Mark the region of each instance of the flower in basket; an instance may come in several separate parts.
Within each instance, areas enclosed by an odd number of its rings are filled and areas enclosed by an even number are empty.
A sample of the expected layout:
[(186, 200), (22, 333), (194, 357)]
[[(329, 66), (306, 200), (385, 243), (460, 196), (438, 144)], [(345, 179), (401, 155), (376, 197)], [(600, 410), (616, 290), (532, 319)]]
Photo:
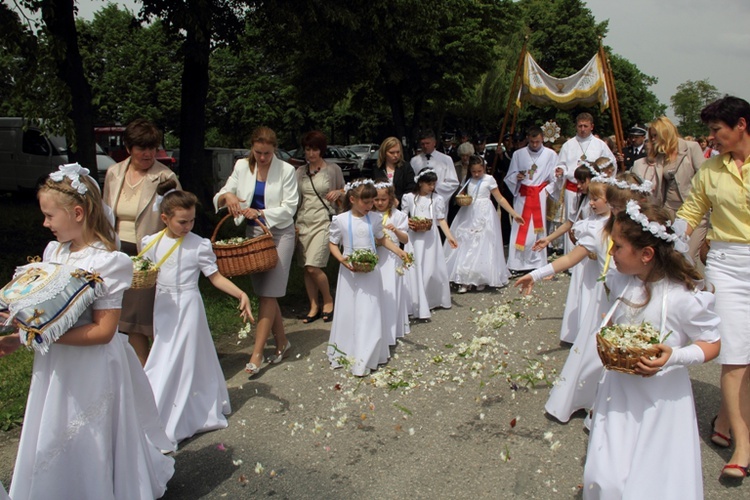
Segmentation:
[(367, 272), (372, 271), (377, 264), (379, 259), (376, 253), (369, 249), (356, 249), (347, 257), (347, 261), (358, 271), (363, 271)]
[(618, 324), (604, 327), (600, 330), (599, 335), (608, 341), (615, 347), (621, 349), (647, 349), (654, 345), (662, 342), (660, 334), (649, 322), (644, 322), (639, 325), (628, 325)]
[(239, 245), (249, 240), (249, 238), (238, 236), (239, 237), (234, 237), (226, 239), (216, 241), (213, 245), (220, 246)]
[(131, 260), (133, 264), (134, 272), (146, 272), (151, 270), (155, 268), (155, 263), (149, 259), (145, 257), (137, 256), (131, 256)]
[(406, 270), (410, 268), (414, 263), (414, 254), (410, 252), (405, 254), (405, 256), (402, 260), (402, 264), (396, 268), (396, 272), (401, 276), (403, 276)]

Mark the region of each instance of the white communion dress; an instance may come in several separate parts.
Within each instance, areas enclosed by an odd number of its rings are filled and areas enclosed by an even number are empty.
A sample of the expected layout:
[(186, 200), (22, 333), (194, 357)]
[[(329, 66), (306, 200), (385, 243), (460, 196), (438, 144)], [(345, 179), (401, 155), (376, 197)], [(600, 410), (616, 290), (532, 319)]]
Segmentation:
[(585, 258), (580, 265), (581, 281), (578, 289), (579, 297), (578, 316), (579, 332), (571, 348), (558, 380), (552, 389), (544, 410), (562, 422), (567, 422), (573, 413), (581, 409), (590, 409), (594, 402), (599, 381), (602, 375), (603, 366), (597, 354), (596, 335), (599, 329), (602, 316), (608, 309), (610, 304), (603, 281), (598, 281), (603, 272), (615, 269), (614, 261), (608, 258), (609, 237), (603, 237), (604, 227), (608, 220), (608, 216), (594, 216), (576, 223), (577, 246), (582, 246), (597, 258)]
[(413, 253), (415, 262), (413, 269), (408, 275), (408, 287), (411, 299), (411, 315), (421, 319), (427, 319), (431, 317), (430, 310), (438, 307), (451, 308), (450, 286), (447, 268), (438, 230), (438, 220), (446, 218), (445, 202), (441, 196), (434, 193), (427, 196), (420, 196), (412, 193), (408, 193), (403, 196), (402, 205), (403, 211), (410, 217), (430, 218), (433, 222), (431, 230), (420, 232), (409, 230), (409, 242), (405, 247), (405, 251)]
[[(336, 294), (336, 307), (332, 324), (327, 352), (332, 368), (347, 366), (353, 375), (360, 376), (367, 375), (379, 365), (387, 362), (389, 357), (388, 341), (385, 331), (381, 306), (382, 282), (380, 273), (376, 270), (365, 273), (352, 271), (340, 264)], [(367, 249), (376, 252), (375, 239), (383, 237), (382, 218), (379, 214), (371, 212), (362, 217), (354, 217), (350, 211), (333, 217), (330, 228), (329, 241), (343, 246), (343, 255), (348, 257), (354, 250)]]
[[(380, 273), (383, 286), (381, 298), (381, 306), (383, 313), (384, 330), (389, 345), (395, 345), (397, 339), (410, 332), (407, 303), (409, 296), (406, 286), (407, 273), (411, 273), (414, 269), (403, 269), (399, 272), (403, 265), (402, 259), (383, 246), (378, 246), (377, 251), (379, 258), (377, 269)], [(383, 212), (378, 214), (384, 222), (383, 233), (398, 246), (398, 239), (393, 232), (384, 226), (392, 224), (399, 231), (408, 232), (408, 220), (407, 215), (393, 207), (387, 217)]]
[[(189, 232), (161, 266), (158, 277), (154, 310), (154, 341), (144, 369), (151, 383), (159, 412), (164, 423), (168, 437), (177, 443), (197, 433), (228, 427), (226, 415), (231, 413), (228, 391), (212, 338), (198, 284), (199, 273), (209, 276), (219, 271), (210, 240)], [(165, 235), (144, 255), (157, 263), (178, 241)], [(143, 238), (143, 248), (161, 233)]]
[[(607, 370), (597, 392), (584, 472), (584, 499), (637, 498), (654, 498), (679, 500), (703, 498), (700, 446), (694, 400), (688, 369), (679, 365), (672, 365), (650, 377), (645, 377)], [(668, 338), (662, 342), (673, 347), (681, 347), (696, 341), (714, 342), (719, 340), (718, 326), (720, 319), (713, 311), (714, 296), (710, 293), (689, 291), (684, 285), (663, 279), (652, 284), (650, 302), (644, 307), (631, 307), (645, 302), (644, 283), (635, 277), (611, 273), (607, 280), (612, 296), (625, 298), (627, 302), (617, 301), (612, 318), (612, 324), (639, 324), (646, 320)]]
[(510, 275), (505, 259), (500, 218), (490, 199), (492, 190), (498, 188), (496, 180), (491, 176), (485, 174), (480, 180), (470, 179), (466, 187), (466, 193), (472, 196), (472, 204), (460, 208), (451, 225), (451, 232), (458, 242), (458, 248), (452, 248), (446, 240), (444, 244), (444, 252), (449, 280), (457, 284), (478, 286), (485, 285), (496, 287), (506, 286)]
[[(160, 449), (170, 449), (171, 445), (159, 426), (154, 401), (144, 374), (125, 335), (116, 333), (111, 341), (103, 345), (73, 346), (53, 343), (45, 355), (35, 354), (31, 385), (10, 492), (14, 500), (39, 499), (154, 499), (162, 496), (174, 471), (174, 460), (161, 454)], [(105, 294), (81, 315), (76, 326), (92, 323), (94, 310), (120, 309), (123, 293), (132, 282), (132, 263), (124, 253), (107, 251), (101, 243), (94, 244), (71, 254), (68, 243), (50, 242), (44, 253), (44, 261), (63, 263), (100, 273), (104, 280)]]

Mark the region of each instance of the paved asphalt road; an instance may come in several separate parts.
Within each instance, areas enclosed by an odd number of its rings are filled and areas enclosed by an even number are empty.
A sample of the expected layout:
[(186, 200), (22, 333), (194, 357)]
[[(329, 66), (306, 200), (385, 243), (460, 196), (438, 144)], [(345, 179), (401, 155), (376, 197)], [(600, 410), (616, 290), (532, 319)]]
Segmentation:
[[(218, 346), (233, 408), (228, 429), (203, 434), (183, 443), (175, 456), (177, 469), (164, 499), (312, 498), (316, 499), (449, 498), (580, 498), (587, 439), (581, 413), (564, 425), (546, 417), (543, 407), (552, 382), (564, 363), (568, 348), (558, 343), (558, 332), (569, 280), (563, 277), (537, 285), (533, 299), (520, 299), (514, 288), (454, 295), (452, 309), (435, 311), (431, 321), (412, 323), (412, 332), (393, 349), (391, 361), (372, 377), (354, 378), (342, 370), (332, 371), (324, 354), (330, 326), (319, 321), (307, 326), (291, 318), (285, 322), (294, 351), (281, 365), (266, 368), (252, 380), (242, 371), (250, 353), (251, 339), (229, 339)], [(750, 498), (750, 484), (718, 482), (717, 476), (729, 453), (709, 445), (706, 437), (710, 420), (719, 406), (718, 365), (710, 364), (691, 368), (702, 441), (705, 498), (713, 499)], [(10, 432), (0, 439), (0, 480), (8, 485), (18, 433)], [(480, 329), (477, 319), (500, 327)], [(663, 492), (655, 491), (653, 498), (663, 498)]]

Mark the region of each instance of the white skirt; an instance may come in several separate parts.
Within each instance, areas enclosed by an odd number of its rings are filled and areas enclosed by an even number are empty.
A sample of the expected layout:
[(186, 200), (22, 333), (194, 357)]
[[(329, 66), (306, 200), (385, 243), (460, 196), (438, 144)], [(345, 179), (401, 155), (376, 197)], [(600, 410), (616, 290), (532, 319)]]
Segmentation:
[(345, 366), (356, 376), (363, 376), (376, 369), (379, 364), (386, 363), (390, 354), (383, 326), (380, 296), (382, 292), (382, 282), (378, 271), (366, 273), (354, 273), (341, 264), (339, 271), (336, 293), (336, 307), (333, 319), (327, 352), (329, 360), (333, 368)]
[(708, 290), (714, 287), (716, 299), (714, 309), (721, 319), (719, 326), (722, 346), (717, 362), (724, 365), (746, 365), (750, 364), (750, 316), (750, 259), (750, 245), (720, 242), (711, 242), (711, 249), (708, 254), (705, 272)]
[(653, 498), (680, 500), (703, 498), (701, 455), (693, 395), (687, 368), (683, 367), (672, 367), (648, 378), (611, 371), (606, 372), (597, 394), (584, 471), (583, 499), (640, 499)]

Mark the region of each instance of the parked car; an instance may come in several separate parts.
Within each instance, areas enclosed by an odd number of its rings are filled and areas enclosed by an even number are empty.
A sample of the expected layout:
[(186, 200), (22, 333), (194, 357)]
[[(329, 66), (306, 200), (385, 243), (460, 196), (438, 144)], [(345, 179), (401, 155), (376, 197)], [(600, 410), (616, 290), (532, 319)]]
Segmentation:
[[(337, 164), (342, 170), (345, 180), (355, 179), (361, 177), (361, 170), (358, 161), (353, 159), (340, 148), (332, 146), (328, 146), (323, 156), (324, 159), (328, 162)], [(300, 148), (295, 151), (294, 155), (287, 161), (294, 166), (299, 167), (305, 165), (304, 148)]]
[[(96, 140), (100, 147), (117, 162), (121, 162), (129, 156), (123, 140), (126, 126), (103, 126), (94, 128)], [(176, 171), (178, 160), (167, 152), (162, 146), (156, 150), (156, 160)]]
[(364, 161), (364, 157), (360, 157), (358, 154), (344, 146), (334, 145), (329, 146), (342, 152), (346, 157), (351, 159), (357, 162), (357, 167), (361, 172)]
[(366, 158), (364, 159), (362, 169), (362, 176), (368, 178), (373, 178), (373, 174), (376, 168), (379, 155), (379, 151), (377, 150), (368, 154)]
[(378, 144), (356, 144), (347, 146), (345, 148), (356, 153), (359, 157), (364, 159), (372, 152), (378, 150), (379, 146)]
[[(34, 190), (43, 179), (61, 165), (68, 162), (68, 149), (65, 137), (52, 135), (46, 135), (43, 131), (21, 117), (5, 117), (0, 119), (0, 191), (11, 191)], [(103, 184), (107, 169), (116, 162), (97, 145), (97, 166), (99, 183)]]

